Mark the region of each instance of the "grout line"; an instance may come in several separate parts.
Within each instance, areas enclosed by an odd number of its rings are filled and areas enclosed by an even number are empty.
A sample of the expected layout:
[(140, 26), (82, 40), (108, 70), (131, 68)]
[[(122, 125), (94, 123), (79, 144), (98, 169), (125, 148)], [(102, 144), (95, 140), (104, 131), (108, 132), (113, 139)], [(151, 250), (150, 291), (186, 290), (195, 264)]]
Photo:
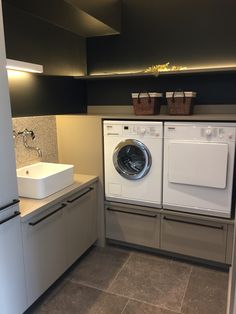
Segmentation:
[(175, 313), (177, 311), (175, 310), (174, 310), (164, 306), (165, 305), (160, 304), (156, 304), (150, 303), (146, 301), (138, 299), (133, 297), (129, 297), (129, 300), (135, 301), (141, 303), (152, 306), (159, 309), (163, 309), (169, 311), (171, 311)]
[(114, 282), (117, 278), (118, 276), (124, 268), (130, 259), (132, 255), (132, 252), (130, 252), (129, 256), (125, 262), (117, 273), (113, 280), (111, 281), (106, 289), (106, 291), (110, 292), (109, 291), (109, 290)]
[(181, 303), (180, 308), (180, 312), (182, 312), (182, 308), (183, 304), (186, 294), (188, 286), (190, 281), (191, 275), (193, 271), (193, 266), (191, 266), (191, 269), (189, 274), (189, 278), (186, 285), (183, 297)]
[(68, 279), (68, 281), (69, 281), (76, 284), (90, 288), (98, 290), (102, 292), (106, 292), (107, 291), (103, 289), (95, 286), (88, 283), (83, 282), (76, 280), (72, 278)]
[[(116, 295), (116, 294), (109, 291), (109, 289), (120, 273), (128, 262), (131, 256), (132, 252), (130, 252), (128, 257), (127, 259), (121, 267), (119, 271), (117, 273), (114, 278), (109, 284), (107, 288), (100, 288), (91, 284), (81, 281), (71, 278), (66, 278), (66, 280), (68, 280), (74, 283), (75, 283), (88, 287), (99, 290), (100, 291), (104, 292), (108, 292), (114, 295)], [(127, 297), (123, 296), (126, 298), (129, 298)]]
[[(164, 306), (165, 305), (160, 304), (156, 304), (150, 303), (146, 301), (132, 297), (127, 296), (117, 293), (113, 293), (115, 292), (105, 290), (101, 288), (96, 287), (86, 283), (82, 283), (72, 279), (67, 279), (70, 281), (79, 285), (87, 287), (93, 289), (109, 294), (116, 296), (122, 297), (127, 299), (128, 300), (126, 306), (130, 300), (145, 304), (156, 307), (156, 308), (171, 311), (174, 313), (180, 313), (179, 310), (174, 310)], [(122, 312), (124, 310), (123, 308)]]
[[(136, 299), (138, 298), (126, 296), (121, 294), (108, 291), (107, 293), (118, 296), (126, 298), (128, 298), (129, 302), (131, 299), (131, 301), (135, 301), (141, 303), (152, 306), (159, 309), (162, 309), (174, 312), (174, 313), (177, 311), (164, 306), (163, 304), (156, 304), (150, 303), (144, 300)], [(177, 312), (178, 313), (180, 313), (178, 309)]]
[(121, 313), (121, 314), (125, 312), (124, 311), (126, 308), (130, 300), (128, 299)]

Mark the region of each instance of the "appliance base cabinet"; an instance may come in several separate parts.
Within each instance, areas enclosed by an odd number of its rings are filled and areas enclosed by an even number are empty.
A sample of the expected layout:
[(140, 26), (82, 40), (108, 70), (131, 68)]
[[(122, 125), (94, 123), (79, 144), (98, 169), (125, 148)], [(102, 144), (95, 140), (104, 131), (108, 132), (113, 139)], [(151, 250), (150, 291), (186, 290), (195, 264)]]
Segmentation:
[(159, 248), (160, 219), (160, 215), (155, 212), (133, 209), (132, 207), (112, 206), (108, 205), (110, 206), (106, 206), (106, 238), (110, 239), (144, 246), (154, 248)]
[(64, 216), (63, 209), (65, 205), (60, 203), (46, 210), (30, 219), (22, 224), (24, 254), (28, 300), (29, 306), (44, 292), (48, 289), (51, 284), (56, 281), (59, 277), (66, 269), (66, 240), (64, 224)]
[(69, 204), (65, 210), (66, 227), (67, 249), (67, 257), (68, 267), (74, 263), (97, 239), (97, 185), (93, 185), (73, 195), (67, 199), (68, 204)]
[(226, 258), (227, 244), (228, 225), (224, 223), (191, 218), (187, 218), (182, 216), (164, 214), (161, 219), (161, 249), (168, 251), (186, 255), (204, 259), (223, 263), (227, 262)]

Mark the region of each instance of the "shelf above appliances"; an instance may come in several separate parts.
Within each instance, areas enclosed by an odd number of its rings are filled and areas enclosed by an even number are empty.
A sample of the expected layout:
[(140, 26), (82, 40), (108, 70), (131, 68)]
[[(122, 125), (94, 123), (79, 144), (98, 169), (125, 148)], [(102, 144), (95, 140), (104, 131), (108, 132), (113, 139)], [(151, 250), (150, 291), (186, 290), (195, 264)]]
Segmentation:
[(212, 73), (225, 72), (236, 72), (236, 66), (231, 66), (227, 67), (222, 67), (200, 68), (190, 68), (185, 70), (173, 71), (162, 71), (154, 73), (155, 72), (149, 73), (141, 72), (137, 72), (115, 73), (105, 73), (93, 74), (85, 76), (75, 76), (76, 79), (86, 80), (105, 79), (126, 78), (132, 78), (149, 77), (170, 76), (182, 75), (193, 74)]

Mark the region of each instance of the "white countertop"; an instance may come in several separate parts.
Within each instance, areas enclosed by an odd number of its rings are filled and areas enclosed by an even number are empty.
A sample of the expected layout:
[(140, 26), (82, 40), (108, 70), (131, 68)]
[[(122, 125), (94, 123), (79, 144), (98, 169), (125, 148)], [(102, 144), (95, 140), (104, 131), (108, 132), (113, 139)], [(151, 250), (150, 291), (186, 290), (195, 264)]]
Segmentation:
[(89, 175), (75, 174), (74, 177), (74, 183), (63, 189), (45, 198), (41, 199), (20, 198), (20, 203), (21, 221), (23, 221), (27, 220), (32, 217), (35, 213), (36, 209), (38, 214), (39, 213), (49, 206), (52, 206), (61, 201), (68, 195), (72, 193), (75, 193), (81, 190), (87, 186), (97, 181), (98, 177), (97, 176)]

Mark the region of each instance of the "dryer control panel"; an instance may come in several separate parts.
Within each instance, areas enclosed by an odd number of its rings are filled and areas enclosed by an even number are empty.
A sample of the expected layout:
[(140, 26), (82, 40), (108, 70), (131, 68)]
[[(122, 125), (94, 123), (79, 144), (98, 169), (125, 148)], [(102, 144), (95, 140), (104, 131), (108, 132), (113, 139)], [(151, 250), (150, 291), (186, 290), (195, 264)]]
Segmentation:
[(235, 126), (231, 126), (230, 124), (226, 125), (225, 123), (210, 123), (212, 124), (204, 123), (165, 123), (164, 134), (165, 132), (165, 138), (174, 139), (192, 140), (201, 141), (205, 141), (210, 142), (208, 141), (224, 142), (235, 141), (236, 137), (236, 131)]

